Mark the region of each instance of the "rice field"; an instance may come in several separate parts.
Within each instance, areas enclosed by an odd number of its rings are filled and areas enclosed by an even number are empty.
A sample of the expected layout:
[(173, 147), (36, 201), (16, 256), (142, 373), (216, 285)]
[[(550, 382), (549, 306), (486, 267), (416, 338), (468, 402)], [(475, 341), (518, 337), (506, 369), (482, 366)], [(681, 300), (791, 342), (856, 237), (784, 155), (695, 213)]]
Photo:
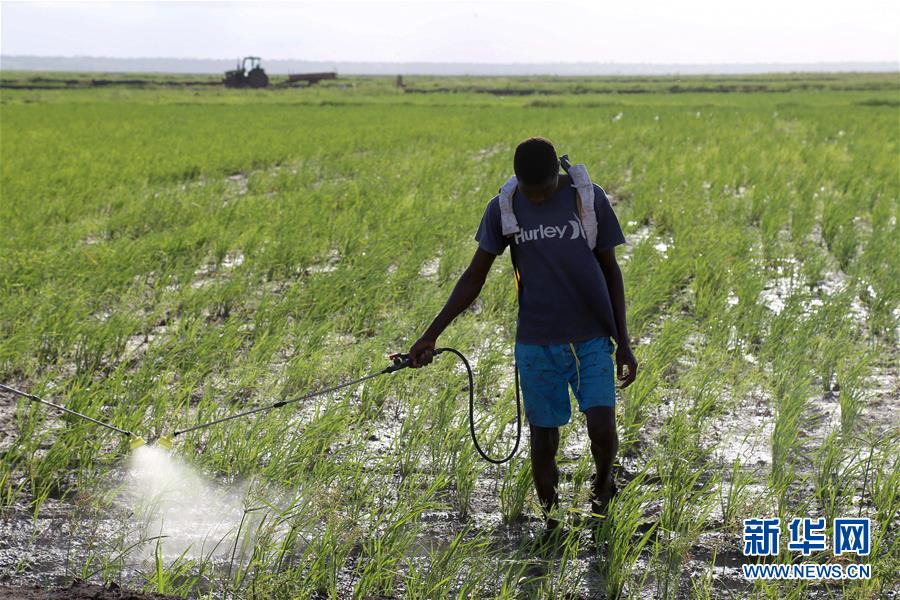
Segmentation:
[[(885, 598), (897, 595), (900, 566), (900, 382), (898, 378), (900, 137), (900, 74), (759, 76), (742, 78), (405, 78), (405, 92), (389, 78), (343, 78), (314, 88), (253, 91), (147, 85), (76, 89), (27, 89), (28, 74), (5, 74), (0, 103), (0, 381), (149, 438), (359, 377), (389, 365), (388, 353), (406, 351), (440, 310), (477, 247), (473, 237), (485, 205), (512, 171), (512, 152), (520, 139), (546, 135), (607, 190), (628, 242), (619, 252), (639, 378), (617, 400), (619, 493), (597, 532), (588, 518), (592, 463), (582, 414), (561, 430), (561, 501), (567, 530), (557, 552), (536, 550), (542, 527), (526, 443), (509, 465), (493, 466), (479, 459), (468, 436), (466, 373), (448, 353), (426, 368), (400, 371), (340, 391), (179, 437), (173, 453), (141, 464), (125, 438), (0, 391), (0, 585), (63, 586), (75, 578), (194, 598)], [(437, 340), (468, 355), (475, 372), (477, 428), (492, 455), (506, 453), (514, 441), (516, 409), (512, 381), (517, 296), (506, 253), (498, 259), (478, 300)], [(743, 518), (871, 517), (872, 547), (869, 557), (799, 556), (782, 543), (777, 562), (866, 562), (873, 577), (859, 581), (749, 581), (741, 570)], [(153, 520), (153, 482), (134, 483), (145, 470), (172, 473), (182, 484), (179, 530)]]

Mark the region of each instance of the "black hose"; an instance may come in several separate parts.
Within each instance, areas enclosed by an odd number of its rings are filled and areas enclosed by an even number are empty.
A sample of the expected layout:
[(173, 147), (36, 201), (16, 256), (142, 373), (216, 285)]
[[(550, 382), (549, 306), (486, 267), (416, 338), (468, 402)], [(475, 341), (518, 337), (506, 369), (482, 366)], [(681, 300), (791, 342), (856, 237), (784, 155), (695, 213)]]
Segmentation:
[(520, 445), (522, 429), (521, 404), (520, 400), (517, 364), (514, 360), (514, 380), (516, 400), (517, 424), (516, 440), (514, 446), (508, 455), (502, 458), (492, 458), (483, 450), (478, 440), (475, 428), (474, 409), (474, 401), (475, 393), (473, 372), (468, 361), (464, 355), (454, 348), (445, 347), (435, 349), (433, 353), (438, 354), (446, 351), (455, 354), (463, 363), (467, 371), (469, 386), (469, 422), (471, 438), (477, 451), (482, 458), (490, 463), (499, 465), (510, 461), (516, 453)]

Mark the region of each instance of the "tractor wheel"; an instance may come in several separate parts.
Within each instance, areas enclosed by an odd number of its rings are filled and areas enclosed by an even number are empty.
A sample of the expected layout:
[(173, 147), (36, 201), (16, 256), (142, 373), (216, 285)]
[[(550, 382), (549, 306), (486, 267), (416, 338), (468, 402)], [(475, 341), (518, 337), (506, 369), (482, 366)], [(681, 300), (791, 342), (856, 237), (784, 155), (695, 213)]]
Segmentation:
[(269, 82), (269, 79), (266, 73), (261, 69), (254, 69), (249, 73), (248, 80), (250, 87), (255, 88), (263, 88), (267, 86)]

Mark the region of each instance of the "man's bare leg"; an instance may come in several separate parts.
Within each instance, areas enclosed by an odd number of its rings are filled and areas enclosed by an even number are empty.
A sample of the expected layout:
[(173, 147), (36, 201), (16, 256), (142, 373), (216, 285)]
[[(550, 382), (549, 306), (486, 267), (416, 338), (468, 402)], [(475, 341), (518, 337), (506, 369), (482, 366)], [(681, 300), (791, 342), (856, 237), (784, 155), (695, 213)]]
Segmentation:
[(612, 467), (618, 448), (618, 440), (615, 423), (615, 408), (599, 406), (591, 408), (585, 412), (589, 437), (591, 441), (591, 450), (596, 466), (596, 474), (593, 482), (592, 497), (594, 507), (604, 513), (613, 493)]
[(533, 477), (537, 493), (541, 503), (548, 529), (554, 529), (559, 525), (558, 521), (549, 517), (549, 512), (558, 505), (558, 492), (559, 472), (556, 462), (556, 455), (559, 444), (559, 428), (549, 428), (530, 425), (531, 443), (531, 462)]

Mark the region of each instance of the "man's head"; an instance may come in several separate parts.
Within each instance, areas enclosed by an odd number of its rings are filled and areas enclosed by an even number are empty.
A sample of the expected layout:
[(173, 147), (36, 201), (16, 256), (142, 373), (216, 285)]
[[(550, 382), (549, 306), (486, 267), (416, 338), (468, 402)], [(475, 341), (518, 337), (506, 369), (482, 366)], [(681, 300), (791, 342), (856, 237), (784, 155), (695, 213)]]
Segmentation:
[(531, 137), (520, 143), (516, 149), (514, 159), (514, 169), (518, 182), (519, 190), (527, 197), (533, 201), (540, 203), (550, 198), (555, 192), (558, 185), (558, 178), (560, 165), (555, 149), (550, 141), (541, 137)]

